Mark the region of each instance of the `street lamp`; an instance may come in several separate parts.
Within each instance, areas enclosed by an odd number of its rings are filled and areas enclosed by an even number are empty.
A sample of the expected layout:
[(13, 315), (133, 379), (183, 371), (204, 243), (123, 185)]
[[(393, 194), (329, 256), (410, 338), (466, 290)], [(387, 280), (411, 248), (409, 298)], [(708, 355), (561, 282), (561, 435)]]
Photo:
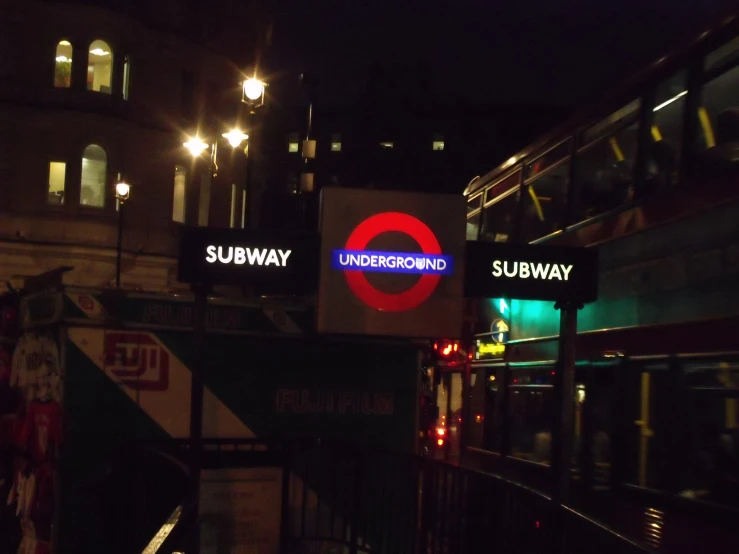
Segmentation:
[(115, 196), (119, 203), (118, 218), (118, 233), (117, 248), (116, 271), (116, 288), (120, 288), (121, 266), (122, 250), (123, 228), (123, 215), (124, 205), (130, 196), (131, 186), (121, 179), (115, 186)]
[(116, 198), (119, 200), (120, 204), (124, 204), (122, 203), (129, 199), (130, 193), (130, 185), (124, 182), (120, 182), (116, 184), (115, 191)]
[[(268, 84), (255, 75), (245, 79), (242, 84), (242, 102), (248, 105), (246, 116), (247, 131), (253, 135), (253, 125), (255, 110), (265, 104), (265, 91)], [(243, 227), (252, 222), (246, 204), (248, 202), (250, 208), (252, 203), (253, 158), (251, 158), (251, 148), (245, 150), (247, 161), (245, 180), (245, 189), (246, 195), (244, 203), (242, 215), (242, 219)]]
[(197, 136), (195, 136), (183, 144), (189, 151), (194, 158), (198, 156), (205, 150), (209, 148), (208, 144), (204, 142)]
[(242, 85), (243, 91), (243, 96), (248, 100), (242, 100), (248, 103), (248, 101), (255, 102), (263, 99), (266, 86), (264, 82), (254, 77), (245, 79)]
[(249, 138), (249, 136), (238, 129), (234, 129), (226, 133), (225, 132), (222, 136), (227, 139), (230, 145), (234, 148), (239, 147), (241, 143)]
[[(205, 322), (209, 289), (208, 285), (197, 283), (192, 286), (195, 298), (194, 302), (193, 325), (193, 344), (194, 356), (191, 374), (190, 433), (191, 446), (190, 459), (190, 492), (196, 516), (198, 511), (201, 463), (203, 447), (202, 428), (204, 395), (205, 337)], [(218, 142), (217, 138), (213, 138), (210, 146), (197, 135), (183, 143), (193, 157), (197, 159), (205, 150), (210, 149), (210, 157), (208, 169), (211, 187), (217, 174), (217, 154)], [(234, 149), (239, 147), (243, 141), (248, 139), (248, 135), (236, 128), (222, 135)], [(199, 552), (198, 536), (200, 532), (196, 532), (193, 550)], [(208, 212), (211, 207), (208, 203)]]

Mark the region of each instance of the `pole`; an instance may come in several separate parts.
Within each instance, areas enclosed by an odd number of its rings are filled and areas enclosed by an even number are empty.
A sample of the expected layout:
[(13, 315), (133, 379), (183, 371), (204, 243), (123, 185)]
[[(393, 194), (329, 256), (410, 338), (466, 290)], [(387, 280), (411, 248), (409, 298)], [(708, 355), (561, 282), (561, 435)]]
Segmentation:
[(557, 303), (555, 308), (560, 310), (559, 360), (555, 380), (555, 388), (557, 392), (558, 424), (555, 434), (558, 439), (554, 452), (555, 488), (555, 498), (559, 504), (569, 501), (570, 469), (572, 457), (574, 422), (575, 380), (576, 344), (577, 334), (577, 312), (580, 306), (573, 303)]
[(253, 124), (254, 120), (252, 108), (248, 106), (246, 117), (246, 126), (248, 134), (247, 144), (245, 152), (246, 159), (245, 188), (246, 193), (244, 201), (245, 205), (243, 208), (245, 215), (243, 226), (245, 228), (252, 228), (251, 206), (252, 202), (253, 159), (251, 156), (251, 146), (254, 134)]
[(202, 463), (203, 443), (202, 431), (203, 417), (205, 344), (207, 297), (209, 288), (204, 284), (192, 285), (195, 296), (193, 319), (193, 344), (194, 352), (193, 365), (191, 373), (190, 431), (190, 493), (189, 498), (191, 499), (194, 519), (192, 553), (197, 554), (200, 548), (199, 498), (200, 488), (200, 476)]
[(123, 219), (124, 201), (119, 200), (118, 225), (117, 251), (116, 266), (116, 288), (120, 288), (121, 271), (122, 251), (123, 229)]
[(312, 131), (313, 107), (313, 94), (311, 93), (309, 101), (308, 115), (307, 120), (307, 125), (306, 140), (310, 140), (311, 131)]
[(553, 553), (559, 554), (565, 551), (567, 536), (566, 514), (562, 506), (569, 501), (570, 485), (570, 472), (573, 447), (576, 349), (577, 329), (577, 311), (582, 306), (571, 302), (556, 303), (555, 308), (560, 310), (559, 356), (555, 378), (556, 410), (556, 427), (553, 434), (555, 441), (553, 445), (553, 472), (555, 481), (554, 486), (553, 503), (555, 527), (555, 537), (551, 544)]

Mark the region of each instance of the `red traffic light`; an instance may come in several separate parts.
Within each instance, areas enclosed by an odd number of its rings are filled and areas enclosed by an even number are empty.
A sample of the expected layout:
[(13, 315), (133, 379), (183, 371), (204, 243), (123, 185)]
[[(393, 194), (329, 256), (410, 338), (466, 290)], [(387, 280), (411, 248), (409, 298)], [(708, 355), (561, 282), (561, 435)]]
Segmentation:
[(446, 339), (442, 339), (444, 340), (435, 341), (433, 345), (434, 350), (442, 357), (449, 358), (456, 354), (460, 353), (461, 351), (460, 345), (458, 341), (453, 341)]

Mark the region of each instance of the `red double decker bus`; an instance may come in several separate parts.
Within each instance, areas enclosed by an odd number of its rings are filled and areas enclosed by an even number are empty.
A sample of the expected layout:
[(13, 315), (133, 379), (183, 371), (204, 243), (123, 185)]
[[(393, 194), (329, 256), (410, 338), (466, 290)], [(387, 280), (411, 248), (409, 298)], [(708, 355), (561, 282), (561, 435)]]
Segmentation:
[[(599, 301), (580, 310), (578, 326), (572, 503), (621, 531), (666, 552), (739, 552), (739, 186), (739, 19), (733, 15), (701, 33), (681, 50), (659, 60), (595, 107), (582, 113), (468, 186), (467, 240), (556, 244), (598, 248), (601, 262)], [(506, 299), (472, 301), (468, 315), (475, 321), (474, 349), (466, 384), (462, 464), (500, 473), (547, 490), (551, 482), (551, 456), (559, 315), (551, 303)]]

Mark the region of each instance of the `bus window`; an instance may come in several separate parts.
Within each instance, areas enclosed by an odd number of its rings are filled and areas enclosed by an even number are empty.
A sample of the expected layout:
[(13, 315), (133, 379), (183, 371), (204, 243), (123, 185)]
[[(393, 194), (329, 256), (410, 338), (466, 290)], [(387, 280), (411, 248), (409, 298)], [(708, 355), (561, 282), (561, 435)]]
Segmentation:
[(687, 409), (690, 416), (690, 423), (686, 433), (688, 437), (686, 452), (687, 456), (682, 456), (685, 465), (680, 475), (680, 495), (686, 498), (739, 507), (739, 417), (737, 413), (739, 402), (739, 361), (707, 361), (684, 363), (683, 370), (689, 398)]
[(481, 217), (480, 210), (482, 202), (483, 194), (481, 193), (468, 199), (467, 202), (467, 223), (466, 240), (478, 240), (480, 220)]
[(574, 422), (574, 463), (588, 484), (595, 490), (606, 490), (610, 487), (611, 457), (613, 434), (611, 411), (613, 388), (612, 369), (605, 367), (592, 367), (576, 370), (576, 380)]
[(571, 149), (571, 138), (568, 138), (549, 150), (544, 154), (540, 156), (526, 166), (526, 175), (527, 179), (531, 179), (568, 157), (569, 157)]
[(652, 122), (650, 148), (648, 154), (644, 195), (649, 194), (670, 186), (676, 184), (682, 140), (683, 115), (687, 92), (687, 71), (681, 71), (657, 87)]
[(519, 197), (519, 191), (517, 190), (483, 209), (481, 240), (492, 242), (508, 242), (512, 240)]
[(521, 227), (521, 239), (526, 243), (548, 235), (563, 228), (567, 202), (567, 193), (569, 178), (569, 163), (564, 163), (545, 173), (528, 184), (523, 195), (523, 217)]
[(634, 122), (588, 146), (577, 154), (575, 164), (575, 181), (577, 194), (575, 204), (575, 221), (582, 221), (617, 208), (630, 200), (633, 194), (633, 171), (638, 139), (638, 122)]
[(621, 424), (626, 431), (625, 440), (626, 451), (616, 453), (624, 459), (626, 472), (625, 481), (640, 487), (665, 491), (677, 467), (674, 462), (675, 450), (675, 437), (683, 431), (679, 411), (675, 408), (681, 404), (671, 385), (670, 365), (664, 362), (648, 365), (636, 364), (628, 368), (628, 372), (626, 389), (628, 396), (625, 400), (622, 416), (626, 419)]
[(553, 367), (541, 369), (519, 369), (511, 370), (508, 392), (508, 412), (510, 423), (510, 452), (513, 457), (524, 459), (542, 464), (551, 465), (552, 422), (554, 414)]
[(475, 197), (470, 197), (467, 201), (467, 216), (469, 217), (471, 214), (480, 209), (481, 205), (482, 197), (482, 193), (481, 193), (474, 196)]
[(448, 460), (456, 463), (459, 461), (461, 441), (462, 417), (463, 389), (463, 376), (461, 372), (449, 373), (449, 392), (450, 396), (449, 400), (447, 430), (447, 440), (449, 444), (449, 455)]
[(467, 430), (467, 445), (474, 448), (484, 449), (483, 437), (484, 429), (486, 402), (486, 382), (485, 382), (487, 370), (483, 368), (472, 369), (470, 376), (469, 390), (470, 406), (470, 416), (471, 420), (470, 424), (465, 426)]
[(466, 240), (471, 240), (473, 241), (478, 240), (480, 222), (481, 216), (481, 212), (479, 211), (474, 214), (470, 216), (468, 216), (466, 226)]
[(470, 413), (471, 421), (469, 426), (468, 441), (469, 446), (489, 451), (499, 452), (501, 450), (503, 430), (502, 394), (503, 368), (480, 368), (471, 375), (470, 392)]
[(699, 124), (698, 141), (699, 148), (705, 151), (705, 160), (709, 163), (720, 166), (736, 163), (739, 159), (739, 99), (739, 67), (735, 67), (705, 84), (702, 91), (701, 102), (698, 113)]
[(734, 39), (713, 51), (706, 58), (704, 67), (706, 72), (707, 72), (725, 67), (735, 62), (739, 57), (739, 37), (735, 37)]

